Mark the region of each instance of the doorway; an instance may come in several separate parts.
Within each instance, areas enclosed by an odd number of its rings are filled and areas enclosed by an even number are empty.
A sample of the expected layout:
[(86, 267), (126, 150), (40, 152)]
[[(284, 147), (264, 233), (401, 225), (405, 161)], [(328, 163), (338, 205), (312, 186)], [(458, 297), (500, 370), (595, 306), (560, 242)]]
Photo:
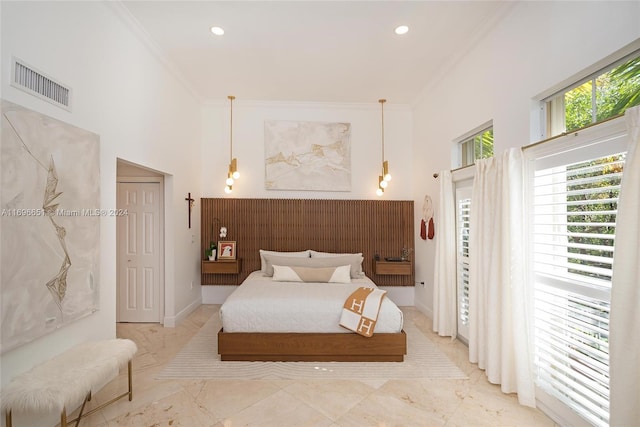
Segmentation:
[[(155, 172), (128, 165), (121, 167), (118, 163), (117, 194), (117, 217), (116, 229), (117, 251), (116, 266), (117, 270), (116, 303), (116, 322), (137, 322), (160, 323), (164, 313), (164, 243), (164, 226), (163, 177)], [(156, 175), (154, 176), (123, 176), (123, 170), (128, 175)]]

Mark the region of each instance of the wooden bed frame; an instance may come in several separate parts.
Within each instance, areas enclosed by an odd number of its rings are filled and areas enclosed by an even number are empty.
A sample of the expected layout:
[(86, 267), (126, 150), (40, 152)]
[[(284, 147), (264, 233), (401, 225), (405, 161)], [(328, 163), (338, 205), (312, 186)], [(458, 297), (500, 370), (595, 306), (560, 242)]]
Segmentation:
[[(373, 255), (398, 256), (402, 248), (414, 249), (414, 201), (384, 200), (275, 199), (202, 198), (201, 203), (201, 241), (203, 254), (210, 241), (216, 241), (219, 227), (225, 225), (229, 232), (227, 239), (237, 241), (237, 256), (242, 259), (242, 268), (238, 274), (202, 274), (202, 285), (240, 285), (251, 272), (260, 269), (259, 249), (287, 251), (313, 250), (338, 253), (363, 253), (363, 271), (379, 286), (415, 286), (413, 264), (409, 275), (377, 275), (372, 266)], [(226, 333), (221, 329), (218, 335), (218, 351), (223, 361), (369, 361), (402, 362), (407, 350), (405, 333), (377, 333), (368, 338), (352, 333)]]
[(218, 334), (218, 352), (221, 356), (221, 361), (316, 361), (381, 362), (402, 362), (406, 353), (406, 335), (404, 331), (397, 333), (379, 333), (367, 338), (354, 333), (225, 333), (222, 328)]

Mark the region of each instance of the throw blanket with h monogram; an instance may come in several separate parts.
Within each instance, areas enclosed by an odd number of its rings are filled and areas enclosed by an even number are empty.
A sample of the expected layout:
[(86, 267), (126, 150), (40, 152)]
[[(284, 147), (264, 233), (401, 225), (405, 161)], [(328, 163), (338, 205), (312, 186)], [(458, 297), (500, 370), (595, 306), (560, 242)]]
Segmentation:
[(386, 291), (378, 289), (365, 287), (360, 287), (350, 295), (345, 301), (340, 321), (340, 325), (361, 335), (369, 338), (373, 335), (380, 307)]

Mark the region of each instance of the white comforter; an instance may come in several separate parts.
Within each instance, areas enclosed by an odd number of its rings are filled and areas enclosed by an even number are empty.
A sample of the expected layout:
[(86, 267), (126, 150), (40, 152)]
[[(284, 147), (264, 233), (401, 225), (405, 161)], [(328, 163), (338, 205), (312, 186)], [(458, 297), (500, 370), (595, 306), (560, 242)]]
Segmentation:
[[(230, 295), (220, 309), (222, 324), (225, 332), (296, 332), (353, 333), (339, 325), (343, 305), (347, 297), (360, 286), (377, 287), (369, 278), (353, 279), (351, 284), (325, 283), (278, 282), (269, 277), (264, 277), (260, 271), (255, 271)], [(382, 302), (375, 330), (376, 333), (397, 333), (402, 330), (403, 320), (402, 311), (386, 296)]]

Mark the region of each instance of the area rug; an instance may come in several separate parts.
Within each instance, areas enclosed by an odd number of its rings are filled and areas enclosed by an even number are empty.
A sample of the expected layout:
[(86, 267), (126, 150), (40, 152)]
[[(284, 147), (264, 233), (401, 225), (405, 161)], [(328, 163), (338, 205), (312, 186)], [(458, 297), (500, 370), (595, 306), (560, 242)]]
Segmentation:
[(296, 380), (305, 379), (373, 379), (377, 380), (390, 379), (467, 379), (466, 375), (419, 330), (410, 322), (405, 322), (404, 329), (407, 334), (407, 353), (403, 362), (251, 362), (221, 361), (217, 351), (217, 334), (221, 327), (219, 313), (215, 312), (184, 348), (178, 354), (158, 375), (157, 379), (288, 379)]

